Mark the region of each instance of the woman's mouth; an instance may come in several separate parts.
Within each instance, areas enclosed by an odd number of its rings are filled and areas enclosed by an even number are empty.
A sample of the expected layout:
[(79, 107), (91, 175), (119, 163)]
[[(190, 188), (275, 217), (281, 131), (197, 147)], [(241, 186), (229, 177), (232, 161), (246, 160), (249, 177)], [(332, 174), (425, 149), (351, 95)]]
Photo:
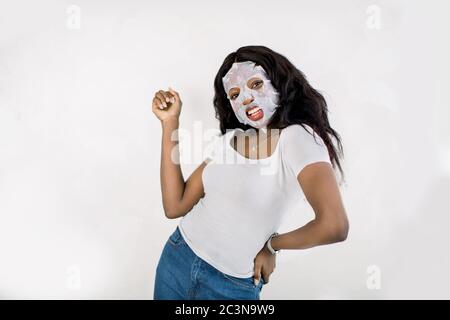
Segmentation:
[(263, 118), (264, 114), (263, 110), (260, 107), (256, 106), (252, 106), (246, 110), (246, 114), (249, 119), (253, 121), (257, 121)]

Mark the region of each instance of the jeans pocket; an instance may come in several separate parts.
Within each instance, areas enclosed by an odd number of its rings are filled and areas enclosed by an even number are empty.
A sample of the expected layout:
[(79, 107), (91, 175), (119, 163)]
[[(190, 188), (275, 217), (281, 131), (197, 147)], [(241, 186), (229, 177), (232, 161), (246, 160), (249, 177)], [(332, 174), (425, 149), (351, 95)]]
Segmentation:
[(235, 277), (224, 273), (222, 273), (223, 277), (233, 284), (243, 287), (251, 289), (255, 289), (260, 287), (261, 285), (262, 287), (262, 281), (257, 285), (254, 284), (254, 280), (252, 275), (252, 277), (244, 278)]

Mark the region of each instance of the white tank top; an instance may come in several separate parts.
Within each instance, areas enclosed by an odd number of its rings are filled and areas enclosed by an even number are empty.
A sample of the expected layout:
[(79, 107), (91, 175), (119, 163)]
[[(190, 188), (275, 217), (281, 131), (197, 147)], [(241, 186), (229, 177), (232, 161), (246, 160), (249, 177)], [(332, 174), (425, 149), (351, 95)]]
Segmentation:
[(204, 169), (202, 177), (205, 195), (179, 222), (179, 229), (184, 239), (195, 254), (223, 273), (237, 277), (244, 278), (253, 276), (254, 259), (272, 233), (277, 231), (289, 209), (303, 194), (297, 179), (298, 174), (307, 165), (318, 161), (331, 163), (327, 149), (319, 135), (313, 131), (311, 127), (304, 125), (308, 132), (301, 125), (295, 124), (282, 129), (274, 151), (268, 158), (258, 159), (246, 158), (233, 148), (231, 144), (235, 131), (241, 128), (228, 131), (215, 140), (207, 156), (210, 160)]

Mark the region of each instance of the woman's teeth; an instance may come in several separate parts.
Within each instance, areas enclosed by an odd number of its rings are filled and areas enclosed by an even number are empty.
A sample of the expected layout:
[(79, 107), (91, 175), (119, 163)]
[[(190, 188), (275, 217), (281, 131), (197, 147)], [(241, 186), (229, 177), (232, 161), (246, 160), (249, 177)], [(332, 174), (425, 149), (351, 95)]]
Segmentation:
[(264, 113), (262, 109), (258, 107), (255, 107), (253, 108), (247, 112), (246, 111), (247, 116), (250, 120), (255, 121), (259, 120), (263, 117)]

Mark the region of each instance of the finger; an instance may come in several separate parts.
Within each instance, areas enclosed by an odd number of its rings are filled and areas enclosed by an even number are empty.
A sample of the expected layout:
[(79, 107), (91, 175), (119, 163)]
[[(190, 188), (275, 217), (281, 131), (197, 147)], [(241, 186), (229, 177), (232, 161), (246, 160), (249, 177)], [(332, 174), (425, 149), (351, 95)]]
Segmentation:
[(159, 109), (163, 109), (163, 106), (159, 98), (158, 97), (154, 97), (153, 101), (153, 105), (154, 107)]
[(261, 266), (257, 265), (255, 266), (254, 275), (254, 284), (257, 285), (258, 285), (259, 282), (261, 277)]
[(169, 98), (169, 102), (171, 103), (175, 103), (176, 100), (175, 95), (170, 92), (166, 92), (166, 94)]
[(265, 284), (267, 284), (269, 281), (270, 274), (263, 272), (262, 271), (262, 276)]
[(162, 94), (164, 98), (164, 101), (166, 104), (170, 102), (170, 97), (168, 96), (168, 92), (161, 90), (157, 91)]
[(160, 101), (164, 109), (165, 108), (167, 107), (167, 105), (165, 101), (165, 97), (161, 92), (161, 90), (156, 93), (156, 97), (159, 98)]
[(163, 103), (166, 108), (168, 106), (168, 102), (169, 98), (166, 94), (166, 92), (162, 90), (159, 90), (158, 92), (158, 96)]
[(171, 87), (168, 88), (169, 92), (173, 94), (177, 100), (181, 100), (180, 99), (178, 92), (177, 92)]

